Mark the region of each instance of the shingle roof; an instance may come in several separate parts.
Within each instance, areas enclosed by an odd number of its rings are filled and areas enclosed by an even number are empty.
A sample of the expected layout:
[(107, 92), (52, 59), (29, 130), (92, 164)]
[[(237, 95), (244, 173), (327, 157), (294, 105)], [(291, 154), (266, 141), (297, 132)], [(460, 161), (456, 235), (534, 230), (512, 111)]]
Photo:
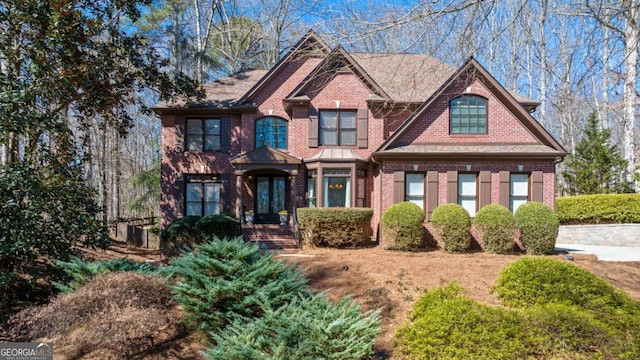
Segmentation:
[(196, 103), (187, 103), (183, 98), (173, 102), (162, 102), (154, 106), (154, 109), (160, 110), (163, 109), (196, 108), (225, 109), (231, 108), (238, 104), (238, 100), (242, 98), (267, 72), (267, 70), (246, 70), (203, 85), (205, 92), (205, 99)]
[(432, 57), (421, 54), (388, 54), (360, 53), (349, 53), (358, 63), (395, 102), (423, 102), (430, 97), (437, 88), (455, 72), (456, 68), (446, 64)]
[(390, 156), (397, 155), (409, 155), (454, 156), (476, 154), (479, 156), (504, 155), (527, 154), (531, 156), (540, 155), (556, 156), (563, 155), (564, 153), (549, 146), (541, 144), (493, 144), (489, 143), (485, 144), (469, 143), (471, 144), (415, 144), (393, 148), (377, 154)]

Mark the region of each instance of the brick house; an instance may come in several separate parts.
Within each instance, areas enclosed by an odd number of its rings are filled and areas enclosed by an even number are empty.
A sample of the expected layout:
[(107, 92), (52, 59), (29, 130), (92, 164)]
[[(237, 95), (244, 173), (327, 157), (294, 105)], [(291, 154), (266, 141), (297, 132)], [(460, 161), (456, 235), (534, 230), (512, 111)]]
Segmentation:
[(553, 207), (555, 196), (555, 165), (567, 152), (531, 115), (539, 103), (507, 91), (472, 57), (457, 69), (422, 54), (381, 54), (348, 52), (342, 47), (330, 48), (311, 30), (270, 70), (248, 70), (205, 85), (206, 99), (197, 103), (176, 102), (159, 104), (153, 108), (162, 119), (162, 227), (183, 216), (230, 212), (238, 216), (251, 209), (257, 222), (276, 222), (278, 211), (310, 206), (369, 207), (375, 211), (371, 228), (376, 229), (382, 213), (395, 202), (412, 201), (424, 209), (428, 219), (436, 205), (450, 202), (459, 203), (472, 214), (488, 203), (500, 203), (513, 210), (525, 201), (540, 201)]

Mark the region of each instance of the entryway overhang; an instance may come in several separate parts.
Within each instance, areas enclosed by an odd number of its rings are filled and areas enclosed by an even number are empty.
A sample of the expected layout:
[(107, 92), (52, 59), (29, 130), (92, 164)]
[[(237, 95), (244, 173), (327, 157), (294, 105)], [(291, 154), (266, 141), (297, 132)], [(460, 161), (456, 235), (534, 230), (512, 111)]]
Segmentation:
[(285, 152), (268, 146), (263, 146), (232, 158), (229, 162), (236, 168), (235, 175), (243, 175), (246, 171), (267, 170), (272, 170), (281, 171), (293, 175), (298, 175), (298, 167), (302, 162), (300, 159)]

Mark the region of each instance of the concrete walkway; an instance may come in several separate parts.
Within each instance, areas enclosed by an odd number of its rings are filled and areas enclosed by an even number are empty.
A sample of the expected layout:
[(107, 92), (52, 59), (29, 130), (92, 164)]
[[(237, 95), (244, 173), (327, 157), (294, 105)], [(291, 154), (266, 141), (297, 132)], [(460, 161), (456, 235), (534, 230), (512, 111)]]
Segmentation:
[(618, 246), (589, 245), (579, 244), (569, 244), (557, 243), (555, 250), (558, 252), (566, 252), (578, 254), (592, 254), (597, 256), (599, 260), (606, 261), (618, 261), (622, 262), (627, 261), (640, 261), (640, 247)]

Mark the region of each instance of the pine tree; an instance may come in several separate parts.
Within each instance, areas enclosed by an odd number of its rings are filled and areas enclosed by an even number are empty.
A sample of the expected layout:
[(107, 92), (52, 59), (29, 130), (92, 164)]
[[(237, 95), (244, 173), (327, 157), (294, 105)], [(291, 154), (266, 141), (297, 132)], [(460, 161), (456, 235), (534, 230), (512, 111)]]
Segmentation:
[(612, 143), (610, 129), (598, 129), (598, 119), (595, 112), (588, 117), (582, 138), (577, 144), (574, 153), (569, 155), (565, 163), (566, 169), (561, 173), (567, 184), (569, 195), (583, 194), (618, 193), (631, 191), (631, 187), (625, 180), (624, 174), (627, 163), (617, 145)]

